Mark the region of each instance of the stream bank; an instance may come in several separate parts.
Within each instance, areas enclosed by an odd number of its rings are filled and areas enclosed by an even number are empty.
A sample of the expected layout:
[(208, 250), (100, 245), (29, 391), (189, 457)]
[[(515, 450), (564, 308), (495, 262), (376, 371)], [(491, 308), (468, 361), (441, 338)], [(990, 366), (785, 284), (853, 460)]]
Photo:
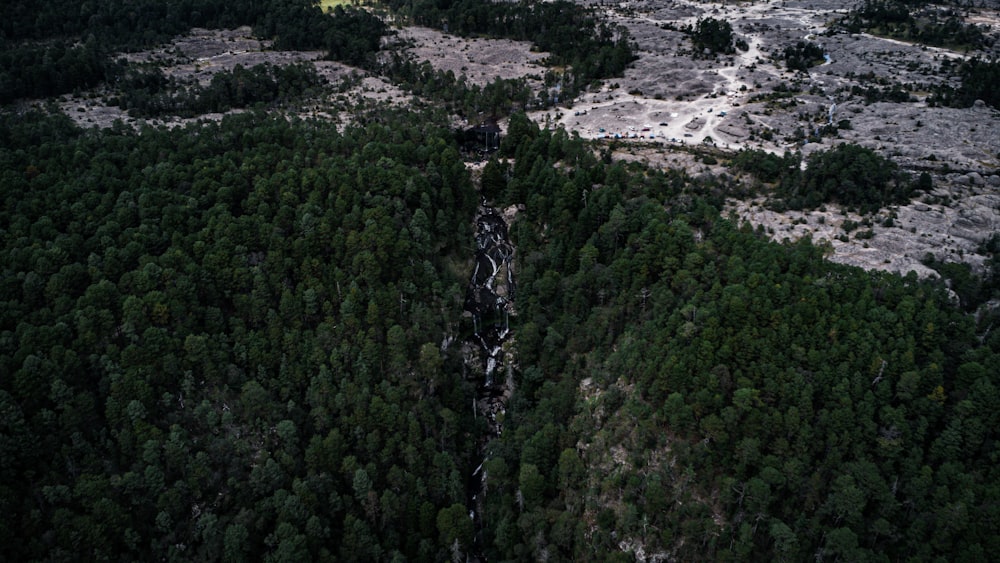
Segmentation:
[(489, 456), (489, 443), (502, 434), (502, 424), (507, 402), (513, 390), (513, 357), (510, 318), (514, 313), (513, 300), (516, 287), (513, 262), (514, 248), (509, 239), (507, 222), (498, 210), (483, 201), (476, 212), (476, 246), (473, 270), (467, 289), (464, 310), (472, 325), (472, 333), (464, 340), (463, 349), (465, 378), (475, 383), (476, 391), (473, 407), (475, 418), (486, 420), (486, 427), (478, 442), (477, 462), (466, 481), (467, 505), (476, 530), (475, 543), (469, 554), (469, 561), (485, 561), (482, 551), (483, 510), (488, 476), (485, 466)]

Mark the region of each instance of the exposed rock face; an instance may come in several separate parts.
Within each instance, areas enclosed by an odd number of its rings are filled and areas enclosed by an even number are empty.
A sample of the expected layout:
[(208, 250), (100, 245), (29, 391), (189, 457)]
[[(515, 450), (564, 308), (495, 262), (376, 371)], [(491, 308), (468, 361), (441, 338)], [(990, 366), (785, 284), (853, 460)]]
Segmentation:
[(413, 44), (406, 50), (419, 61), (428, 61), (437, 69), (445, 72), (452, 71), (455, 76), (464, 76), (472, 84), (483, 86), (497, 78), (527, 78), (534, 91), (542, 86), (542, 81), (536, 77), (544, 72), (543, 61), (548, 53), (532, 51), (530, 42), (480, 38), (465, 38), (418, 26), (408, 26), (398, 31), (394, 41)]
[(475, 267), (468, 287), (465, 308), (472, 315), (474, 323), (473, 339), (479, 343), (485, 355), (484, 380), (482, 384), (486, 392), (492, 392), (495, 371), (503, 362), (503, 344), (509, 333), (509, 315), (515, 287), (512, 267), (513, 248), (508, 239), (507, 225), (500, 213), (484, 204), (480, 208), (477, 223)]
[(954, 213), (954, 219), (948, 231), (949, 235), (978, 243), (980, 243), (987, 239), (991, 234), (1000, 230), (1000, 195), (994, 194), (980, 194), (961, 200), (953, 205), (950, 210)]
[(717, 127), (717, 131), (722, 133), (733, 139), (740, 140), (746, 139), (749, 135), (749, 131), (748, 128), (743, 121), (739, 119), (742, 115), (736, 115), (734, 118), (721, 124)]
[[(808, 236), (817, 244), (829, 244), (831, 261), (869, 269), (889, 271), (905, 274), (911, 271), (922, 277), (937, 276), (933, 270), (923, 265), (921, 261), (929, 254), (940, 260), (965, 262), (977, 269), (982, 268), (985, 257), (977, 253), (981, 243), (1000, 230), (1000, 194), (972, 186), (953, 184), (924, 197), (927, 201), (916, 200), (906, 205), (884, 209), (868, 220), (871, 226), (864, 226), (865, 217), (843, 211), (837, 205), (828, 204), (825, 211), (791, 211), (780, 213), (764, 208), (762, 199), (749, 202), (736, 202), (731, 207), (741, 220), (749, 221), (753, 226), (762, 225), (775, 241), (796, 240)], [(843, 229), (848, 220), (860, 225), (849, 233)], [(933, 203), (944, 196), (948, 196), (948, 204)], [(870, 230), (871, 238), (858, 237)], [(893, 213), (891, 226), (884, 225)]]
[(508, 223), (518, 212), (518, 206), (508, 207), (502, 214), (484, 201), (477, 211), (476, 252), (474, 259), (474, 268), (467, 290), (465, 310), (473, 319), (473, 333), (462, 346), (465, 360), (466, 377), (476, 383), (477, 393), (473, 406), (477, 416), (486, 417), (487, 431), (480, 437), (479, 456), (482, 461), (472, 473), (467, 485), (467, 504), (477, 531), (477, 537), (469, 561), (486, 560), (480, 552), (482, 524), (483, 499), (480, 495), (485, 491), (488, 477), (485, 465), (491, 453), (488, 449), (489, 442), (501, 435), (503, 415), (514, 387), (513, 376), (513, 358), (509, 317), (513, 312), (515, 285), (513, 265), (514, 248), (508, 237)]
[[(979, 101), (969, 108), (942, 107), (928, 103), (928, 93), (938, 86), (958, 86), (955, 64), (975, 54), (912, 44), (865, 34), (827, 33), (830, 23), (843, 15), (846, 5), (835, 0), (719, 4), (680, 0), (636, 0), (623, 4), (579, 0), (607, 12), (612, 20), (628, 28), (637, 45), (639, 58), (613, 86), (583, 93), (573, 104), (578, 111), (556, 114), (556, 122), (586, 138), (623, 138), (642, 145), (616, 151), (615, 157), (659, 166), (684, 168), (694, 177), (731, 171), (707, 168), (699, 159), (684, 158), (673, 147), (699, 144), (709, 136), (720, 149), (759, 148), (773, 152), (800, 151), (803, 157), (848, 141), (870, 148), (915, 173), (929, 171), (939, 189), (910, 204), (886, 209), (848, 233), (843, 226), (849, 220), (860, 224), (867, 219), (829, 205), (826, 211), (776, 213), (763, 208), (760, 201), (732, 204), (741, 219), (767, 228), (776, 241), (811, 236), (816, 243), (830, 245), (830, 260), (862, 267), (928, 276), (936, 274), (920, 262), (929, 253), (944, 261), (963, 261), (979, 267), (985, 258), (976, 253), (981, 242), (1000, 229), (997, 196), (1000, 186), (1000, 137), (997, 133), (1000, 112)], [(690, 40), (677, 29), (707, 16), (729, 20), (736, 35), (747, 42), (747, 50), (706, 59), (693, 52)], [(822, 46), (827, 61), (804, 72), (789, 71), (780, 59), (783, 48), (803, 39)], [(995, 12), (983, 12), (993, 33), (1000, 29)], [(883, 93), (892, 89), (904, 93), (891, 101)]]
[(701, 129), (705, 125), (706, 121), (703, 117), (698, 117), (693, 119), (685, 125), (685, 128), (689, 130), (694, 131)]

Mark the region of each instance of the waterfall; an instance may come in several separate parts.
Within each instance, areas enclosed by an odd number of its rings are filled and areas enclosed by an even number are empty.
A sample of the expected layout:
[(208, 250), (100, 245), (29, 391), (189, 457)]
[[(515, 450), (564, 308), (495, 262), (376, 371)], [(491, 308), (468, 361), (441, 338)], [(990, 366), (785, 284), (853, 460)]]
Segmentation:
[[(466, 292), (465, 311), (472, 316), (473, 334), (465, 340), (466, 359), (464, 367), (467, 379), (475, 380), (477, 393), (472, 402), (475, 417), (483, 416), (487, 423), (487, 431), (480, 437), (478, 456), (479, 464), (469, 475), (466, 492), (469, 514), (477, 531), (476, 546), (469, 555), (470, 562), (483, 560), (481, 551), (482, 507), (485, 496), (487, 473), (484, 466), (489, 457), (488, 444), (502, 434), (501, 422), (513, 384), (512, 369), (507, 342), (511, 336), (510, 323), (514, 296), (513, 247), (508, 238), (508, 226), (497, 210), (483, 202), (477, 213), (475, 265)], [(500, 368), (506, 368), (506, 375), (498, 378), (496, 374)]]

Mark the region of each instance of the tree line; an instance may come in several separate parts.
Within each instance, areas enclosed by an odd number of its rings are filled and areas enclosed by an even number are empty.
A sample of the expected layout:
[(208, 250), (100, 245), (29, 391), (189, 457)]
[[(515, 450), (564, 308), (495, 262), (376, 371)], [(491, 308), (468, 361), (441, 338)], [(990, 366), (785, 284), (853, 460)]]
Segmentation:
[(157, 0), (86, 2), (82, 3), (60, 0), (40, 4), (26, 0), (13, 0), (0, 24), (0, 105), (24, 98), (43, 98), (82, 90), (112, 81), (125, 72), (125, 66), (115, 61), (118, 53), (143, 49), (166, 42), (194, 27), (227, 28), (250, 25), (259, 38), (274, 38), (274, 48), (326, 50), (329, 58), (358, 66), (371, 62), (387, 29), (380, 18), (364, 10), (339, 5), (331, 14), (325, 14), (312, 0)]
[[(865, 0), (840, 22), (845, 29), (855, 33), (864, 30), (894, 38), (930, 45), (966, 51), (987, 50), (993, 42), (978, 25), (965, 23), (958, 12), (952, 9), (942, 11), (934, 7), (927, 7), (924, 1), (904, 2), (896, 0)], [(952, 68), (950, 60), (942, 65), (944, 70), (949, 70), (960, 80), (957, 87), (946, 84), (931, 86), (932, 95), (928, 97), (928, 104), (958, 107), (971, 107), (978, 99), (995, 108), (1000, 107), (1000, 95), (994, 85), (1000, 80), (1000, 65), (995, 56), (985, 56), (975, 55)], [(876, 93), (869, 88), (866, 98)]]
[(959, 87), (944, 85), (933, 88), (934, 93), (927, 99), (930, 105), (939, 104), (955, 107), (972, 107), (977, 100), (981, 100), (994, 108), (1000, 108), (1000, 91), (995, 86), (1000, 78), (1000, 60), (995, 59), (984, 59), (979, 56), (960, 62), (956, 72), (960, 81)]
[(621, 75), (629, 63), (635, 59), (634, 47), (626, 29), (601, 21), (593, 10), (565, 0), (487, 3), (470, 0), (454, 0), (406, 2), (391, 0), (385, 4), (401, 17), (418, 24), (465, 36), (480, 35), (532, 42), (537, 49), (549, 53), (546, 64), (553, 67), (568, 67), (559, 81), (563, 99), (571, 98), (597, 80)]
[(941, 11), (936, 7), (925, 7), (925, 2), (902, 2), (898, 0), (866, 0), (850, 11), (840, 23), (850, 32), (857, 33), (863, 30), (890, 37), (936, 46), (969, 50), (982, 49), (991, 45), (992, 42), (978, 25), (965, 23), (958, 12), (952, 9)]
[(752, 174), (758, 181), (773, 185), (773, 201), (782, 207), (794, 209), (816, 208), (825, 203), (836, 203), (868, 213), (891, 204), (907, 203), (916, 191), (928, 192), (932, 187), (930, 176), (925, 173), (913, 179), (894, 162), (870, 149), (850, 143), (841, 143), (830, 149), (812, 153), (806, 160), (805, 171), (801, 168), (802, 160), (798, 153), (787, 152), (782, 156), (755, 149), (745, 149), (735, 155), (730, 162), (732, 169)]
[[(497, 80), (483, 88), (394, 54), (380, 63), (375, 56), (388, 29), (380, 17), (366, 10), (339, 5), (328, 15), (310, 0), (237, 1), (216, 3), (159, 2), (147, 11), (144, 3), (107, 2), (96, 13), (89, 3), (82, 7), (51, 3), (33, 13), (24, 1), (15, 4), (0, 40), (0, 103), (77, 92), (103, 83), (120, 85), (118, 101), (138, 115), (193, 114), (274, 101), (287, 93), (275, 91), (275, 73), (291, 72), (302, 86), (290, 94), (309, 89), (316, 83), (299, 67), (295, 72), (261, 68), (234, 72), (254, 86), (238, 94), (225, 84), (236, 76), (229, 72), (205, 88), (173, 84), (153, 71), (137, 71), (114, 59), (115, 53), (151, 47), (197, 26), (215, 28), (250, 24), (258, 37), (274, 39), (274, 49), (325, 50), (329, 58), (383, 74), (416, 94), (436, 97), (457, 111), (476, 116), (481, 111), (498, 116), (529, 107), (547, 107), (572, 98), (598, 80), (620, 75), (636, 55), (626, 30), (602, 22), (591, 10), (568, 2), (494, 3), (388, 3), (388, 7), (415, 22), (465, 35), (478, 34), (533, 42), (536, 48), (551, 53), (546, 64), (566, 70), (546, 72), (544, 88), (532, 93), (523, 80)], [(67, 16), (60, 25), (39, 26), (63, 13)]]
[(263, 63), (249, 68), (237, 65), (230, 71), (215, 73), (208, 85), (202, 86), (193, 79), (185, 84), (173, 77), (167, 78), (159, 68), (149, 70), (131, 69), (116, 83), (118, 93), (114, 100), (120, 108), (128, 111), (130, 116), (147, 118), (168, 115), (191, 117), (212, 112), (225, 112), (233, 108), (247, 108), (259, 104), (267, 106), (274, 104), (284, 104), (306, 97), (318, 95), (328, 82), (317, 73), (312, 63), (300, 63), (279, 66)]

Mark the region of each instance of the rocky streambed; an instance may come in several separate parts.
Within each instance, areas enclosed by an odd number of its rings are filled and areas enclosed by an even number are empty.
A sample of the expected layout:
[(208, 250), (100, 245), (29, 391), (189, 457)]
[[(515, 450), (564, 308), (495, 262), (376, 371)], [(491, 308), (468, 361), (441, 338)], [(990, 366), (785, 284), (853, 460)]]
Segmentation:
[(485, 466), (490, 454), (488, 449), (490, 441), (500, 436), (507, 402), (513, 389), (513, 357), (510, 342), (511, 337), (510, 318), (514, 312), (513, 299), (516, 286), (513, 266), (514, 248), (509, 239), (507, 223), (501, 213), (484, 201), (477, 211), (476, 247), (473, 270), (466, 293), (465, 315), (471, 319), (472, 332), (463, 343), (465, 377), (476, 384), (476, 395), (473, 407), (477, 418), (483, 417), (487, 430), (480, 435), (478, 461), (467, 482), (467, 502), (477, 533), (476, 544), (469, 556), (470, 560), (483, 560), (479, 551), (484, 497), (488, 475)]

